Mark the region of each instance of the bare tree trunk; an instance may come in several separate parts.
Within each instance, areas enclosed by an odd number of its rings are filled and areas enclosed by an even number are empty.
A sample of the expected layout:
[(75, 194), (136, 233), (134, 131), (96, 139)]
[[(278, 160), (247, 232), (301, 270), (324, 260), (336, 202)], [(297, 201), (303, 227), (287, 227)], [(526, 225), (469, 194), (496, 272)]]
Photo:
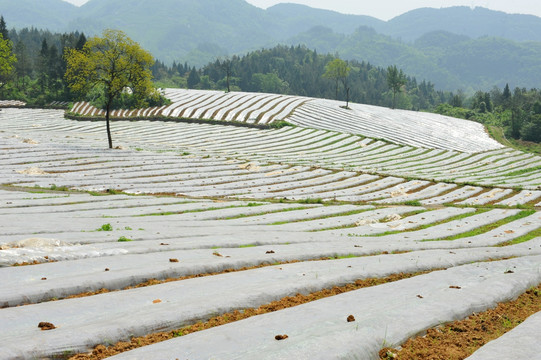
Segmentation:
[(112, 139), (110, 128), (110, 112), (111, 100), (108, 100), (106, 107), (106, 124), (108, 140), (108, 144), (110, 149), (112, 149), (113, 148)]

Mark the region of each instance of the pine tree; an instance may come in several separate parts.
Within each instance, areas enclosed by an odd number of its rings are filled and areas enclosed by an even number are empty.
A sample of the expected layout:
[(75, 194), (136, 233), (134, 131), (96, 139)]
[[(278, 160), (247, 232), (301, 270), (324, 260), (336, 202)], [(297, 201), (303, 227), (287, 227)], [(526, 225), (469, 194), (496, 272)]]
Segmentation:
[(41, 49), (39, 54), (38, 63), (38, 83), (40, 87), (42, 93), (48, 88), (49, 82), (48, 76), (49, 72), (48, 65), (48, 61), (50, 53), (49, 52), (49, 48), (46, 39), (43, 39)]
[(25, 45), (22, 41), (18, 41), (15, 47), (15, 53), (17, 57), (17, 61), (15, 65), (15, 69), (16, 73), (18, 86), (22, 85), (23, 89), (26, 85), (26, 77), (30, 75), (31, 67), (29, 59), (27, 50)]
[(85, 33), (81, 33), (75, 46), (75, 49), (78, 50), (82, 50), (87, 40), (84, 34)]
[(502, 96), (502, 101), (504, 108), (508, 108), (510, 105), (512, 95), (508, 84), (506, 84)]
[(9, 33), (7, 29), (6, 23), (3, 17), (4, 16), (0, 16), (0, 33), (3, 37), (4, 40), (9, 40)]
[(492, 112), (493, 110), (493, 105), (491, 99), (490, 93), (488, 92), (486, 92), (484, 96), (484, 101), (486, 105), (486, 111), (488, 112)]
[(197, 70), (193, 67), (188, 76), (187, 83), (188, 84), (188, 88), (191, 89), (195, 88), (196, 85), (200, 83), (200, 77)]

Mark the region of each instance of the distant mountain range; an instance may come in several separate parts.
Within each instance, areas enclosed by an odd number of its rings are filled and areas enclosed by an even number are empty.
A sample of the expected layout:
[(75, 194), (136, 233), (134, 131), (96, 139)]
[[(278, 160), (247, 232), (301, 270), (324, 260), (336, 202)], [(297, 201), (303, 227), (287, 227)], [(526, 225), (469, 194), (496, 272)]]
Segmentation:
[(92, 0), (79, 8), (61, 0), (0, 0), (0, 11), (10, 28), (36, 27), (60, 32), (78, 30), (88, 35), (99, 33), (106, 28), (121, 29), (159, 59), (168, 63), (175, 61), (200, 66), (219, 56), (240, 54), (263, 47), (271, 47), (277, 44), (304, 44), (321, 52), (339, 53), (342, 58), (368, 61), (379, 66), (395, 64), (411, 75), (434, 82), (438, 88), (451, 90), (462, 89), (488, 89), (495, 85), (502, 86), (508, 82), (513, 86), (538, 87), (541, 81), (541, 18), (528, 15), (512, 15), (482, 8), (456, 7), (440, 9), (425, 8), (411, 11), (386, 22), (369, 16), (350, 15), (293, 4), (278, 4), (264, 11), (242, 0)]

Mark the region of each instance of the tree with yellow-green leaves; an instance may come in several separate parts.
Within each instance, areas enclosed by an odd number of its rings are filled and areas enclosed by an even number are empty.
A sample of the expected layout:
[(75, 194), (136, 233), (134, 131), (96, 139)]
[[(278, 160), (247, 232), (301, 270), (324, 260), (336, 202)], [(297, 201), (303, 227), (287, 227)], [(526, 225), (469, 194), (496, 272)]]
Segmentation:
[(110, 128), (110, 113), (113, 101), (125, 91), (130, 90), (135, 98), (138, 107), (147, 107), (146, 98), (160, 96), (151, 81), (152, 75), (150, 68), (154, 62), (151, 54), (141, 48), (139, 44), (130, 39), (122, 31), (112, 30), (105, 30), (100, 37), (94, 37), (88, 40), (81, 50), (73, 49), (67, 49), (64, 54), (67, 64), (65, 78), (71, 90), (80, 94), (86, 94), (91, 90), (98, 90), (102, 92), (105, 100), (106, 123), (109, 148), (113, 147)]
[(12, 73), (14, 69), (14, 65), (17, 60), (16, 56), (12, 53), (12, 42), (8, 39), (4, 39), (3, 35), (0, 32), (0, 89), (2, 89), (7, 83), (10, 78)]
[(325, 67), (325, 72), (322, 76), (335, 81), (335, 96), (338, 100), (338, 90), (340, 82), (342, 82), (345, 92), (349, 93), (347, 85), (347, 81), (351, 68), (349, 67), (347, 62), (339, 58), (335, 58), (335, 59), (329, 62)]

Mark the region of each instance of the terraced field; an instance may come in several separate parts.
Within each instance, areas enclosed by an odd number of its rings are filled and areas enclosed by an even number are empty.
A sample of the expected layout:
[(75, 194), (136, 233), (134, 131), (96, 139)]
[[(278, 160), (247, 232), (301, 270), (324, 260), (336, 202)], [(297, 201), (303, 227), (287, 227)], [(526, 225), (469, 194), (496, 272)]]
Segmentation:
[[(66, 120), (60, 110), (3, 109), (0, 113), (0, 276), (0, 350), (0, 359), (66, 358), (83, 352), (75, 358), (176, 359), (321, 359), (340, 358), (379, 359), (381, 349), (397, 347), (414, 336), (509, 301), (541, 285), (541, 190), (540, 158), (495, 145), (475, 124), (466, 124), (462, 134), (458, 125), (440, 139), (438, 117), (359, 106), (347, 111), (330, 101), (262, 94), (170, 91), (173, 104), (159, 110), (163, 116), (262, 122), (281, 119), (308, 126), (262, 129), (169, 121), (113, 121), (113, 139), (118, 149), (106, 150), (103, 122)], [(540, 349), (536, 339), (540, 316), (535, 316), (473, 354), (471, 359), (536, 358)], [(377, 131), (390, 133), (376, 136), (358, 119), (364, 117)], [(335, 291), (317, 300), (310, 295)], [(408, 125), (421, 134), (407, 132)], [(203, 331), (185, 328), (194, 324)], [(406, 124), (414, 117), (418, 123)]]
[[(226, 93), (217, 91), (172, 89), (167, 89), (162, 92), (173, 102), (167, 106), (132, 111), (116, 110), (111, 115), (118, 118), (143, 117), (158, 117), (200, 119), (208, 119), (246, 124), (266, 125), (277, 121), (286, 119), (293, 124), (304, 127), (358, 134), (373, 138), (383, 138), (399, 144), (420, 147), (453, 150), (467, 152), (477, 152), (502, 148), (500, 144), (489, 138), (482, 125), (468, 121), (432, 114), (390, 109), (366, 105), (352, 104), (351, 109), (343, 109), (342, 104), (336, 101), (283, 95), (256, 93)], [(72, 109), (73, 113), (90, 116), (103, 116), (105, 111), (97, 109), (86, 103), (76, 103)]]

